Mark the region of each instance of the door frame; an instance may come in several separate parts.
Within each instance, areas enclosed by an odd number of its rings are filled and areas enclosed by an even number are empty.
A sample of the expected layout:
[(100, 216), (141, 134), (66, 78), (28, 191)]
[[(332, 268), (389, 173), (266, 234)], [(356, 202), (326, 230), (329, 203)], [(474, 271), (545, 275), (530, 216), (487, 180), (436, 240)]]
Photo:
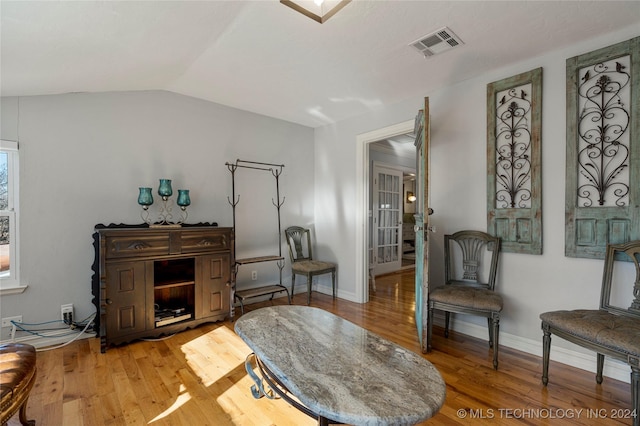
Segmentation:
[(412, 119), (406, 121), (357, 135), (356, 140), (356, 192), (356, 225), (355, 234), (356, 240), (355, 251), (356, 269), (356, 294), (360, 296), (359, 300), (363, 303), (369, 301), (369, 287), (368, 283), (369, 277), (369, 236), (370, 218), (369, 213), (370, 169), (369, 144), (374, 142), (412, 132), (416, 121)]

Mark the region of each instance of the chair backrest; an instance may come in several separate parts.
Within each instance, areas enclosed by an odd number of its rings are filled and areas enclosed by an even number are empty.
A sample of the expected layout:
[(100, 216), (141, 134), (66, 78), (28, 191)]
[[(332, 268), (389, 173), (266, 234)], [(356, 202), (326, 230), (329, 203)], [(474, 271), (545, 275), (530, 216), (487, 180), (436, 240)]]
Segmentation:
[[(600, 309), (616, 314), (636, 317), (640, 318), (640, 240), (615, 245), (609, 244), (606, 248), (600, 305)], [(621, 285), (627, 284), (632, 284), (632, 292), (633, 298), (631, 304), (628, 308), (615, 306), (611, 302), (612, 289), (614, 288), (614, 282), (622, 281)], [(623, 299), (628, 300), (628, 298), (623, 296)], [(634, 281), (629, 283), (628, 280)]]
[(303, 260), (313, 260), (312, 251), (312, 247), (311, 243), (310, 230), (308, 229), (297, 226), (292, 226), (285, 229), (284, 234), (288, 245), (291, 262), (295, 262)]
[[(467, 285), (487, 288), (494, 291), (495, 286), (496, 274), (500, 249), (500, 238), (480, 231), (467, 231), (458, 232), (444, 237), (445, 249), (445, 284)], [(488, 279), (482, 280), (483, 275)], [(490, 259), (485, 258), (490, 255)]]

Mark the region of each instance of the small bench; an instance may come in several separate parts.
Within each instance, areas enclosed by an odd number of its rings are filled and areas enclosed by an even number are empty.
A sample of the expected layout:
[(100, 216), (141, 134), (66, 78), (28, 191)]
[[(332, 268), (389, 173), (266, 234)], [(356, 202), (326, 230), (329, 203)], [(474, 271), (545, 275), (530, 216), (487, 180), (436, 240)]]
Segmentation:
[[(631, 369), (631, 394), (633, 425), (640, 426), (640, 257), (640, 240), (628, 243), (608, 246), (606, 252), (600, 306), (598, 310), (563, 310), (543, 313), (540, 316), (543, 333), (543, 363), (542, 382), (546, 386), (548, 382), (548, 373), (551, 338), (552, 333), (573, 343), (597, 352), (597, 364), (596, 381), (599, 385), (603, 380), (602, 373), (605, 355), (626, 362)], [(632, 261), (635, 267), (634, 297), (630, 307), (626, 309), (612, 306), (610, 302), (614, 264), (618, 258)]]
[(27, 420), (26, 413), (27, 401), (31, 390), (35, 382), (36, 376), (36, 351), (33, 346), (25, 344), (13, 343), (0, 345), (0, 381), (1, 407), (0, 424), (5, 425), (14, 414), (19, 411), (19, 419), (22, 425), (35, 425), (35, 420)]

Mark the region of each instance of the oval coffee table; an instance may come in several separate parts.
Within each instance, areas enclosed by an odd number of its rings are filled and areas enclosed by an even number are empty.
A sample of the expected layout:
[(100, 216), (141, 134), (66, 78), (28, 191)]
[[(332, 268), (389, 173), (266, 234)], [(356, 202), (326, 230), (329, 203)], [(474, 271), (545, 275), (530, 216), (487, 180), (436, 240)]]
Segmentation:
[[(319, 424), (340, 423), (360, 425), (408, 425), (418, 423), (433, 416), (444, 405), (446, 390), (445, 383), (437, 369), (421, 356), (324, 310), (306, 306), (285, 305), (262, 308), (243, 315), (235, 323), (235, 331), (253, 351), (245, 363), (248, 372), (256, 383), (252, 388), (254, 397), (282, 398), (312, 417), (318, 419)], [(254, 362), (262, 376), (254, 373)]]

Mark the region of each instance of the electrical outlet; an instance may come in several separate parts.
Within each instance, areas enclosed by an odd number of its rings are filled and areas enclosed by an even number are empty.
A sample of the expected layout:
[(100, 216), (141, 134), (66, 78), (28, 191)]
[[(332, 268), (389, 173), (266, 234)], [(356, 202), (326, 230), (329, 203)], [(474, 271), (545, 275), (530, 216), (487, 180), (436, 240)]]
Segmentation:
[(256, 281), (258, 276), (257, 271), (252, 271), (251, 274), (251, 279), (255, 281), (255, 279)]
[(3, 328), (8, 327), (12, 327), (12, 321), (16, 323), (21, 323), (23, 322), (22, 315), (18, 315), (20, 316), (16, 316), (4, 318), (1, 319), (1, 327)]
[(67, 323), (71, 323), (73, 321), (73, 317), (74, 309), (73, 304), (64, 304), (66, 305), (61, 305), (61, 319)]

